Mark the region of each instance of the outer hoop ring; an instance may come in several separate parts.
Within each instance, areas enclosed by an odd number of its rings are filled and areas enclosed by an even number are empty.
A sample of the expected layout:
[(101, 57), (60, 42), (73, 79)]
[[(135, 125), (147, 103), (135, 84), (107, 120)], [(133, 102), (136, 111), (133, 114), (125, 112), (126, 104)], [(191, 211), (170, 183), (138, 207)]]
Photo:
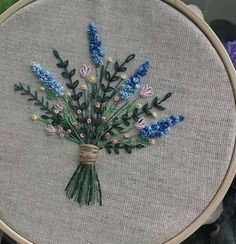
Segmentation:
[[(205, 35), (209, 40), (213, 46), (216, 50), (222, 61), (229, 76), (231, 83), (232, 88), (234, 95), (235, 105), (236, 107), (236, 73), (233, 65), (224, 47), (219, 40), (215, 34), (211, 29), (206, 22), (199, 17), (187, 6), (179, 0), (161, 0), (170, 5), (179, 11), (190, 19)], [(180, 243), (188, 237), (195, 231), (203, 224), (204, 224), (211, 215), (216, 209), (220, 203), (223, 199), (233, 180), (236, 170), (236, 143), (235, 143), (230, 165), (227, 171), (224, 179), (220, 187), (210, 203), (202, 213), (196, 218), (194, 222), (190, 224), (187, 228), (171, 239), (166, 242), (166, 244), (173, 244)], [(8, 18), (22, 8), (31, 3), (35, 0), (19, 0), (19, 1), (3, 13), (0, 17), (0, 25)], [(23, 244), (33, 244), (21, 236), (0, 219), (0, 229), (12, 238), (17, 242)]]

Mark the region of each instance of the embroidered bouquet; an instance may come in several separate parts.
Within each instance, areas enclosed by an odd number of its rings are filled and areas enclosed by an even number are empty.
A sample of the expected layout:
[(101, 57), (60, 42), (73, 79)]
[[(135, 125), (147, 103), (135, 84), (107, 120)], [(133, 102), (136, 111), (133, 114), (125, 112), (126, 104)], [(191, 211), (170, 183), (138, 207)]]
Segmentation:
[(60, 138), (69, 140), (80, 145), (79, 162), (78, 166), (65, 189), (66, 195), (69, 199), (73, 199), (81, 205), (91, 205), (97, 202), (102, 206), (102, 196), (100, 182), (96, 170), (96, 163), (99, 151), (104, 149), (109, 153), (119, 154), (121, 149), (130, 154), (133, 149), (141, 149), (151, 144), (155, 144), (155, 138), (165, 135), (169, 132), (170, 128), (183, 120), (184, 116), (177, 116), (173, 115), (166, 119), (149, 123), (146, 123), (143, 116), (157, 117), (157, 113), (152, 110), (156, 109), (161, 111), (165, 109), (162, 104), (173, 94), (168, 93), (161, 99), (155, 97), (150, 101), (143, 104), (144, 99), (153, 96), (152, 88), (147, 85), (143, 85), (142, 79), (146, 76), (150, 68), (150, 64), (147, 60), (135, 71), (133, 75), (127, 78), (125, 74), (128, 64), (136, 58), (134, 54), (129, 55), (123, 62), (118, 61), (114, 62), (111, 57), (104, 58), (105, 56), (100, 37), (97, 31), (95, 24), (90, 23), (88, 28), (89, 50), (94, 69), (93, 72), (88, 65), (83, 65), (80, 70), (81, 81), (74, 79), (76, 73), (76, 69), (69, 69), (69, 61), (63, 60), (57, 51), (53, 49), (53, 54), (57, 60), (57, 65), (61, 70), (62, 77), (66, 80), (67, 92), (60, 82), (55, 79), (53, 75), (39, 64), (32, 62), (32, 69), (41, 85), (40, 90), (34, 90), (28, 85), (20, 83), (14, 85), (14, 89), (24, 95), (31, 101), (40, 108), (43, 114), (40, 116), (36, 115), (32, 115), (32, 120), (45, 124), (45, 130), (48, 135), (56, 135)]

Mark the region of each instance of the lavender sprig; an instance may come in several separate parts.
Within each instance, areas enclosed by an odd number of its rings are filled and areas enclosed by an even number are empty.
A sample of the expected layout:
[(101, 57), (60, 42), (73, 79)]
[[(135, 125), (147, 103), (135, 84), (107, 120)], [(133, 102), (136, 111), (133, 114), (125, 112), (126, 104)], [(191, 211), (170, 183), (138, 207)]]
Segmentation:
[(184, 120), (184, 118), (183, 116), (179, 116), (173, 115), (168, 118), (164, 120), (152, 122), (152, 123), (146, 125), (139, 133), (139, 137), (143, 139), (144, 140), (148, 140), (157, 137), (161, 137), (167, 134), (170, 130), (170, 128), (174, 126), (178, 123)]
[(138, 69), (125, 83), (122, 87), (120, 91), (120, 97), (122, 101), (125, 101), (129, 99), (134, 96), (137, 90), (142, 82), (141, 78), (145, 76), (148, 72), (150, 68), (150, 64), (149, 61), (147, 61), (143, 63)]
[(90, 23), (88, 29), (89, 47), (90, 55), (92, 60), (96, 67), (99, 67), (103, 65), (103, 59), (105, 55), (105, 53), (102, 47), (101, 39), (98, 33), (97, 32), (97, 28), (95, 24), (94, 23)]
[(53, 94), (56, 96), (63, 96), (65, 88), (54, 78), (52, 74), (48, 73), (50, 72), (40, 66), (40, 64), (37, 64), (33, 62), (31, 65), (34, 73), (37, 77), (42, 85), (46, 88)]

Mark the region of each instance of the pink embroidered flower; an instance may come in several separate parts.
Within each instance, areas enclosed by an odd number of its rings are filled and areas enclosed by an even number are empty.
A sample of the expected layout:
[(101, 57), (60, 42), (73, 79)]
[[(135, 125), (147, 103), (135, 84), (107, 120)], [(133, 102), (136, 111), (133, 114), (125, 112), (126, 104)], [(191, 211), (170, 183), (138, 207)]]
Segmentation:
[(59, 104), (55, 104), (54, 107), (54, 109), (60, 112), (64, 111), (63, 110), (63, 107)]
[(79, 109), (75, 112), (79, 115), (82, 113), (82, 110)]
[(90, 67), (85, 65), (84, 64), (80, 70), (80, 73), (81, 77), (85, 78), (89, 75), (90, 71)]
[(63, 139), (65, 135), (64, 133), (60, 133), (59, 135), (60, 139)]
[(87, 124), (91, 124), (92, 121), (89, 117), (87, 120)]
[(144, 119), (142, 118), (141, 117), (135, 125), (135, 128), (139, 130), (143, 129), (145, 127), (146, 123)]
[(144, 98), (152, 96), (153, 94), (152, 88), (147, 85), (144, 85), (141, 89), (140, 93), (140, 97), (143, 97)]
[(46, 132), (48, 135), (52, 135), (56, 133), (56, 129), (51, 125), (47, 125), (46, 129), (45, 127)]
[(118, 140), (114, 139), (112, 142), (113, 145), (116, 145), (118, 142)]
[(127, 133), (126, 133), (123, 135), (124, 139), (127, 139), (131, 136)]
[(101, 106), (101, 103), (100, 102), (96, 102), (96, 103), (95, 107), (98, 108), (102, 107)]

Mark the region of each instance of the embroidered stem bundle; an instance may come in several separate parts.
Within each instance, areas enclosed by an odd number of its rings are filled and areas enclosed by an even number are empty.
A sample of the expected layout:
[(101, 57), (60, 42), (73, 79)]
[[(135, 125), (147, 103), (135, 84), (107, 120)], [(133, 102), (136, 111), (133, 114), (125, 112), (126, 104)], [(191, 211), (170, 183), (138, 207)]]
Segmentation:
[(79, 161), (80, 163), (86, 165), (95, 165), (96, 161), (98, 157), (99, 150), (97, 146), (90, 144), (83, 144), (80, 146)]
[[(40, 115), (32, 115), (32, 120), (45, 124), (45, 130), (48, 136), (57, 135), (61, 139), (66, 139), (79, 145), (79, 163), (65, 190), (66, 195), (69, 199), (73, 199), (81, 205), (91, 205), (97, 203), (102, 206), (102, 194), (100, 182), (97, 172), (96, 163), (98, 160), (99, 151), (104, 149), (109, 153), (119, 154), (122, 150), (130, 154), (135, 149), (140, 149), (150, 145), (155, 145), (155, 139), (165, 135), (169, 132), (171, 127), (184, 120), (183, 116), (172, 115), (165, 119), (159, 120), (147, 123), (144, 117), (147, 117), (156, 119), (159, 115), (153, 110), (162, 111), (166, 109), (162, 105), (171, 97), (172, 93), (168, 93), (161, 98), (154, 96), (153, 89), (146, 84), (143, 86), (143, 80), (147, 75), (151, 67), (149, 61), (143, 62), (131, 76), (127, 77), (125, 73), (128, 69), (127, 65), (135, 59), (135, 54), (131, 54), (122, 61), (114, 61), (109, 57), (105, 57), (105, 52), (95, 24), (90, 23), (88, 29), (89, 51), (94, 69), (87, 65), (83, 64), (79, 71), (80, 78), (74, 79), (76, 75), (76, 69), (70, 69), (69, 61), (62, 58), (58, 51), (53, 50), (53, 54), (57, 61), (57, 66), (61, 71), (61, 76), (66, 82), (66, 88), (47, 70), (40, 65), (34, 62), (31, 64), (33, 72), (36, 76), (41, 85), (39, 89), (32, 89), (30, 85), (26, 85), (21, 83), (14, 85), (14, 89), (27, 97), (32, 102), (44, 113)], [(146, 102), (144, 100), (152, 97), (154, 98)]]

